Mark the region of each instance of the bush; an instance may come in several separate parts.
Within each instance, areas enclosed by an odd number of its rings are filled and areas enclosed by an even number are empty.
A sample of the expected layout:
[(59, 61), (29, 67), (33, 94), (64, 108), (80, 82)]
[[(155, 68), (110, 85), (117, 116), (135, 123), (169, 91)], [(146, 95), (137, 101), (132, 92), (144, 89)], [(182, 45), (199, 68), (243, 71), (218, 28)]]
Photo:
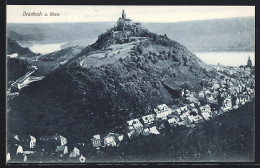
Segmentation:
[(142, 48), (139, 46), (137, 48), (137, 52), (140, 54), (144, 53), (143, 52)]

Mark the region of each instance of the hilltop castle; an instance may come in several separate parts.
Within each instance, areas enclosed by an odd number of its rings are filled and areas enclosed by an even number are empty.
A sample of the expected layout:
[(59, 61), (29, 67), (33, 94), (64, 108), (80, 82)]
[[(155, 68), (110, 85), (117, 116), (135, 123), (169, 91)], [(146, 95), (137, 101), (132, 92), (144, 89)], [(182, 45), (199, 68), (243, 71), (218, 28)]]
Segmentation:
[(128, 27), (126, 26), (131, 26), (133, 23), (131, 19), (127, 19), (126, 16), (126, 14), (124, 10), (122, 10), (122, 17), (119, 18), (117, 22), (117, 26), (121, 28)]

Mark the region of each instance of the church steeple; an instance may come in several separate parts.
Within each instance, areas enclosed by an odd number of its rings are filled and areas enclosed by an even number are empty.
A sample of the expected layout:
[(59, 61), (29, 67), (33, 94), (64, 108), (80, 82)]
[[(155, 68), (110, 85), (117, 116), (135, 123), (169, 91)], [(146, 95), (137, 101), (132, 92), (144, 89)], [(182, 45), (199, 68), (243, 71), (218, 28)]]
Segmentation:
[(126, 19), (126, 15), (123, 9), (122, 11), (122, 19)]
[(252, 68), (252, 62), (250, 58), (250, 55), (248, 58), (247, 67)]

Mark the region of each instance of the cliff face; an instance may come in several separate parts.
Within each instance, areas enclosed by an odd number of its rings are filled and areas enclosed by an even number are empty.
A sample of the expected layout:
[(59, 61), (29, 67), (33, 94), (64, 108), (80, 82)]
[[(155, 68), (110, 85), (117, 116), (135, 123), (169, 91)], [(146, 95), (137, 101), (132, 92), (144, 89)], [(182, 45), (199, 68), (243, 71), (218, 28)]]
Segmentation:
[[(152, 112), (154, 107), (162, 103), (171, 104), (184, 101), (179, 95), (175, 94), (174, 90), (178, 91), (178, 88), (186, 88), (191, 82), (193, 90), (197, 90), (200, 86), (201, 79), (206, 79), (209, 75), (205, 68), (210, 68), (184, 47), (178, 43), (169, 39), (166, 35), (160, 36), (150, 32), (137, 23), (123, 28), (117, 26), (100, 35), (97, 41), (93, 44), (85, 48), (78, 55), (71, 59), (63, 66), (47, 75), (47, 77), (41, 81), (33, 83), (22, 90), (19, 96), (10, 102), (11, 111), (8, 118), (10, 123), (10, 132), (16, 132), (20, 131), (34, 135), (60, 133), (74, 141), (85, 140), (96, 133), (101, 133), (108, 129), (113, 128), (124, 123), (129, 119), (139, 117)], [(174, 83), (170, 90), (164, 83)], [(18, 122), (17, 120), (22, 121), (19, 127), (12, 123)], [(174, 88), (175, 84), (179, 86)]]
[(35, 56), (36, 54), (32, 52), (29, 48), (24, 48), (19, 45), (17, 41), (10, 39), (12, 38), (7, 38), (7, 53), (8, 55), (16, 53), (20, 56), (20, 55)]

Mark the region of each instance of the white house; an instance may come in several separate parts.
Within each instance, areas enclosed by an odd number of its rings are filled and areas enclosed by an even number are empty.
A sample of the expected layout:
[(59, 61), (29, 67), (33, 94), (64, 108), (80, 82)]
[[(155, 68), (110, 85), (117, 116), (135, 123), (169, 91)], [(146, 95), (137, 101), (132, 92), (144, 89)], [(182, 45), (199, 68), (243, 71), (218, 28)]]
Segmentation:
[(155, 120), (155, 114), (151, 114), (149, 115), (143, 116), (142, 119), (145, 125), (146, 124), (150, 124), (154, 122)]
[(184, 120), (183, 118), (185, 125), (189, 125), (193, 123), (194, 121), (194, 116), (189, 116), (191, 115), (184, 117)]
[(157, 130), (156, 126), (154, 126), (150, 128), (150, 133), (157, 135), (161, 133)]
[(201, 90), (198, 94), (198, 96), (204, 98), (205, 96), (204, 92), (202, 91)]
[(93, 147), (97, 147), (95, 148), (102, 146), (101, 141), (101, 139), (100, 134), (96, 134), (98, 135), (94, 135), (91, 139)]
[(168, 118), (168, 123), (171, 125), (177, 125), (179, 121), (179, 119), (173, 118), (169, 119)]
[(194, 117), (193, 121), (195, 122), (193, 123), (202, 123), (203, 121), (203, 120), (202, 116), (198, 115), (194, 116), (192, 117)]
[(133, 126), (133, 128), (134, 128), (136, 133), (139, 134), (143, 131), (143, 127), (142, 123), (138, 120), (140, 119), (132, 119), (134, 120), (127, 121), (127, 122), (129, 126)]
[(195, 104), (193, 103), (189, 104), (188, 105), (188, 109), (190, 110), (194, 108), (195, 108)]
[(24, 162), (27, 162), (27, 155), (24, 155)]
[(196, 113), (198, 116), (198, 109), (196, 108), (194, 108), (189, 111)]
[(174, 114), (181, 115), (182, 111), (180, 108), (176, 107), (172, 107), (172, 114)]
[(34, 148), (36, 145), (36, 138), (30, 135), (31, 140), (30, 143), (30, 148)]
[(213, 118), (217, 116), (218, 115), (219, 115), (218, 111), (216, 109), (215, 111), (211, 111), (210, 113), (210, 117)]
[(133, 126), (131, 124), (129, 127), (128, 125), (128, 130), (127, 134), (130, 139), (135, 135), (135, 130)]
[(209, 112), (202, 112), (201, 114), (202, 116), (206, 121), (209, 120), (211, 116)]
[(16, 154), (17, 154), (21, 153), (22, 155), (23, 151), (23, 147), (19, 145), (17, 149)]
[(232, 101), (230, 97), (226, 97), (223, 101), (223, 104), (222, 104), (224, 108), (228, 109), (229, 110), (233, 109), (232, 108)]
[(8, 152), (6, 156), (6, 162), (10, 161), (11, 159), (10, 153)]
[(104, 136), (104, 146), (116, 146), (117, 145), (116, 142), (116, 138), (114, 134), (113, 133), (109, 133), (105, 138)]
[(191, 112), (188, 111), (181, 114), (183, 115), (180, 115), (180, 118), (183, 120), (187, 117), (191, 115), (189, 113)]
[(80, 156), (80, 150), (78, 148), (74, 147), (73, 151), (70, 153), (69, 157), (73, 157), (74, 158)]
[(184, 105), (180, 107), (180, 110), (183, 112), (187, 111), (188, 109), (187, 105)]
[(124, 135), (119, 135), (118, 138), (119, 142), (120, 142), (124, 139)]
[(168, 115), (172, 113), (172, 109), (170, 108), (165, 104), (160, 104), (162, 105), (158, 105), (154, 110), (156, 114), (156, 118), (159, 119), (166, 120)]
[(62, 154), (67, 154), (68, 152), (68, 147), (66, 146), (57, 146), (57, 147), (55, 151), (56, 152), (62, 152)]
[(224, 107), (220, 107), (219, 112), (219, 114), (222, 114), (228, 111), (228, 109)]

